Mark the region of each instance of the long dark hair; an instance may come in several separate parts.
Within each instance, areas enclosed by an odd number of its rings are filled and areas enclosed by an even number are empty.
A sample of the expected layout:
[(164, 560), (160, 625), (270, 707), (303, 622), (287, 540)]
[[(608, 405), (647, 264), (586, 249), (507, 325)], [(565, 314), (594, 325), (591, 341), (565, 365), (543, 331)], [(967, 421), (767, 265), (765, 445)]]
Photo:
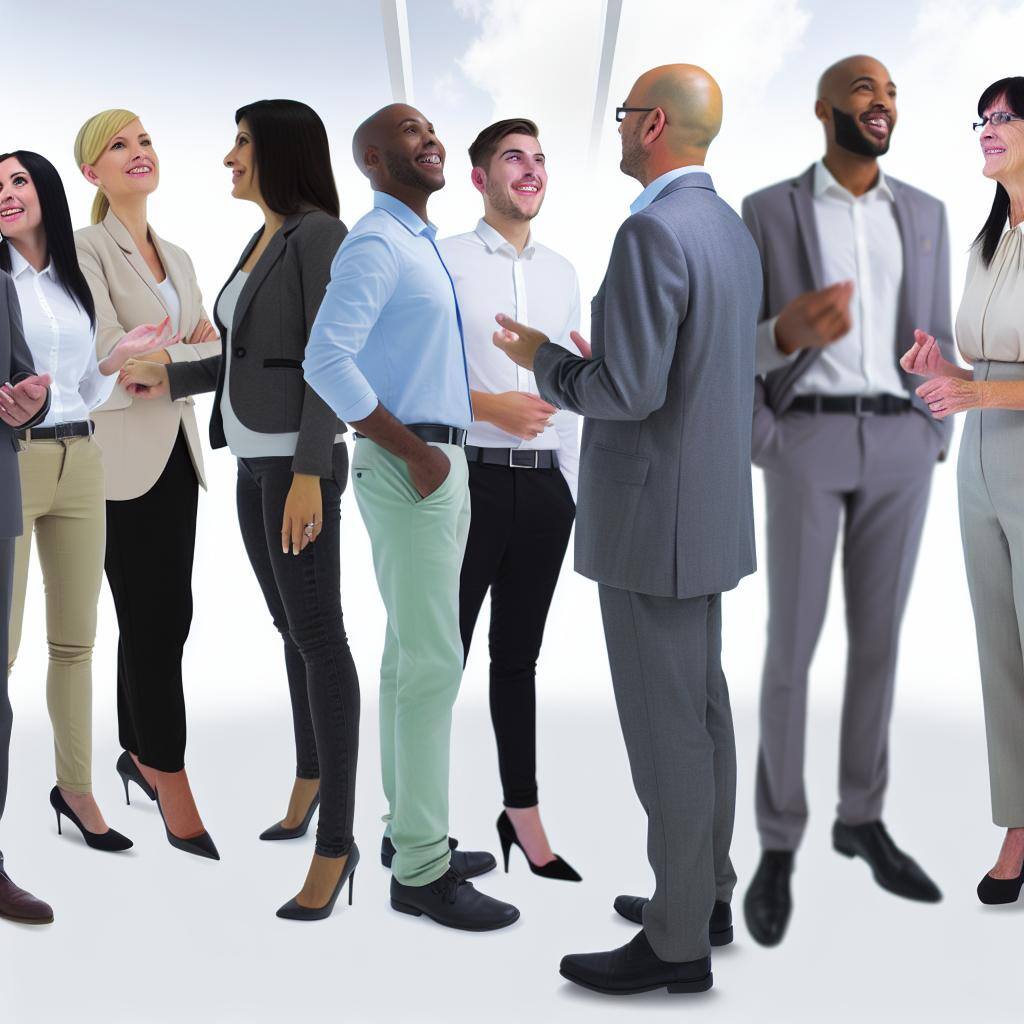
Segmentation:
[(282, 99), (256, 101), (239, 108), (235, 115), (236, 126), (244, 117), (251, 135), (254, 148), (254, 164), (262, 197), (271, 210), (285, 216), (313, 207), (339, 218), (340, 204), (331, 164), (328, 138), (323, 122), (311, 107), (298, 101)]
[[(46, 237), (47, 252), (55, 270), (57, 279), (66, 292), (88, 316), (91, 326), (95, 328), (95, 306), (91, 291), (79, 266), (68, 202), (62, 181), (56, 169), (45, 157), (31, 151), (18, 150), (0, 154), (0, 163), (15, 157), (28, 173), (35, 187), (41, 209), (42, 226)], [(0, 268), (9, 273), (11, 269), (10, 241), (4, 238), (0, 244)]]
[[(990, 264), (1005, 228), (1010, 209), (1009, 195), (1003, 185), (997, 183), (996, 190), (990, 213), (982, 229), (974, 241), (975, 246), (980, 243), (982, 260), (986, 268)], [(996, 81), (983, 92), (978, 103), (978, 116), (984, 118), (984, 111), (997, 100), (1004, 97), (1011, 113), (1024, 117), (1024, 77), (1014, 76)]]

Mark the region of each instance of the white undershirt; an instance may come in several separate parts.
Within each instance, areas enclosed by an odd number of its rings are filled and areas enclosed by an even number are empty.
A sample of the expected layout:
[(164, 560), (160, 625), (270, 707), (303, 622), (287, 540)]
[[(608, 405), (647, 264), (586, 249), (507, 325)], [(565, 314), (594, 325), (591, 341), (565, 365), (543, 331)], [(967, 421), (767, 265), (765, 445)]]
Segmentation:
[(170, 317), (171, 330), (176, 333), (180, 330), (181, 312), (181, 305), (179, 296), (176, 289), (171, 281), (170, 276), (166, 275), (163, 281), (158, 283), (157, 287), (163, 299), (165, 307)]

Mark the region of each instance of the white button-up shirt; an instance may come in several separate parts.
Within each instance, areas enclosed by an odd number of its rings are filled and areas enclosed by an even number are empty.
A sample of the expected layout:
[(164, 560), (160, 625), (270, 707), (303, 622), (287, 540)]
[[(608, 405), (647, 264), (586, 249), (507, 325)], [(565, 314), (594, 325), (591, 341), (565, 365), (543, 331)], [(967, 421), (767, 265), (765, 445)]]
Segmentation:
[(37, 374), (47, 373), (51, 376), (49, 413), (38, 427), (52, 427), (59, 423), (83, 421), (89, 419), (89, 412), (106, 401), (113, 389), (117, 375), (104, 376), (98, 368), (95, 335), (87, 314), (57, 279), (52, 262), (41, 272), (37, 272), (10, 242), (11, 274), (17, 291), (26, 339)]
[[(579, 354), (569, 332), (579, 329), (580, 311), (579, 287), (576, 272), (566, 259), (530, 238), (521, 254), (498, 231), (481, 219), (474, 231), (442, 240), (437, 244), (455, 285), (462, 320), (471, 389), (494, 394), (515, 391), (539, 395), (534, 374), (518, 366), (493, 344), (496, 314), (502, 312), (542, 332), (553, 342)], [(474, 421), (469, 428), (467, 443), (479, 447), (557, 451), (560, 468), (576, 500), (579, 457), (578, 417), (565, 409), (553, 415), (553, 424), (531, 441), (522, 440), (486, 422)]]
[[(904, 398), (909, 395), (897, 369), (896, 338), (899, 296), (903, 273), (903, 246), (893, 206), (894, 196), (881, 170), (876, 185), (862, 196), (855, 196), (838, 183), (820, 160), (814, 168), (814, 211), (822, 260), (823, 286), (846, 280), (855, 282), (850, 308), (852, 325), (849, 333), (823, 349), (820, 356), (794, 386), (796, 394), (849, 395), (890, 394)], [(797, 355), (784, 356), (775, 346), (775, 318), (762, 324), (759, 334), (759, 373), (776, 368)]]

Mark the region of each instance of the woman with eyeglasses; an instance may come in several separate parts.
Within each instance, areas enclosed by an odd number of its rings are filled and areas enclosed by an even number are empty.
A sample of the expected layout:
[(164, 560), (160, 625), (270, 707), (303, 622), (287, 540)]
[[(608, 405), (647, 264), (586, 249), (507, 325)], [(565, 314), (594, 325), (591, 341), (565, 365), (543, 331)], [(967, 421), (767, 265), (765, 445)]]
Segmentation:
[(972, 368), (966, 369), (942, 359), (934, 339), (922, 331), (915, 332), (915, 344), (902, 358), (904, 369), (928, 379), (917, 390), (937, 418), (967, 412), (958, 459), (959, 506), (964, 557), (975, 620), (986, 725), (993, 821), (1007, 830), (996, 863), (977, 886), (978, 898), (987, 905), (1017, 901), (1024, 879), (1024, 518), (1024, 371), (1024, 76), (997, 80), (983, 92), (978, 104), (979, 122), (975, 123), (984, 161), (982, 173), (997, 184), (991, 211), (971, 250), (964, 293), (955, 324), (959, 352)]

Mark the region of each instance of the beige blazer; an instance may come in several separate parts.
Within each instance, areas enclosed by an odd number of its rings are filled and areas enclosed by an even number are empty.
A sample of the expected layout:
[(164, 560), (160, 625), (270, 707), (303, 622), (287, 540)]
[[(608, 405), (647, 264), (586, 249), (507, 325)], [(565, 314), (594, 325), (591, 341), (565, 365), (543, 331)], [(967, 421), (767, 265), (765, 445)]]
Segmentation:
[[(118, 383), (108, 401), (92, 413), (98, 441), (103, 452), (107, 500), (129, 500), (145, 494), (158, 480), (173, 449), (179, 430), (183, 429), (199, 484), (206, 488), (201, 447), (192, 398), (173, 401), (168, 398), (136, 400)], [(100, 224), (92, 225), (74, 233), (80, 265), (95, 300), (98, 357), (107, 356), (124, 333), (143, 323), (158, 323), (168, 312), (156, 281), (128, 231), (111, 210)], [(181, 301), (180, 332), (186, 338), (206, 315), (191, 259), (183, 250), (163, 240), (150, 227), (150, 236)], [(172, 362), (190, 361), (221, 354), (221, 343), (217, 341), (196, 345), (178, 344), (166, 350)]]

